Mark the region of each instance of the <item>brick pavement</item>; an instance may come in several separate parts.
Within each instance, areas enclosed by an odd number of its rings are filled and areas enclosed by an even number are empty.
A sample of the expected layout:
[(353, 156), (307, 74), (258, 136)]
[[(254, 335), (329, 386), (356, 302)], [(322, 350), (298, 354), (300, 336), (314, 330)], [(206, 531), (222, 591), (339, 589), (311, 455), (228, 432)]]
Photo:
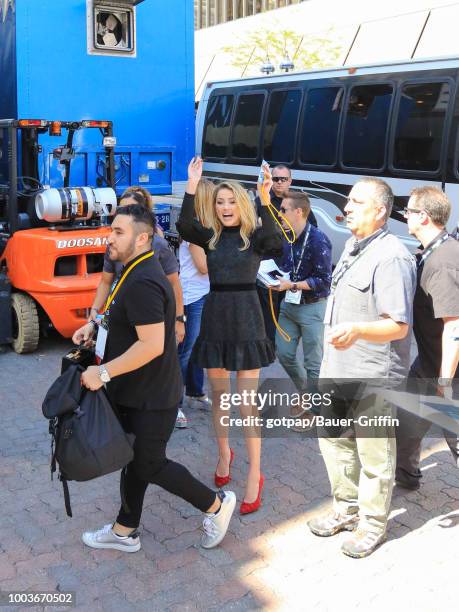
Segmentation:
[[(459, 471), (455, 469), (445, 445), (440, 439), (431, 441), (423, 459), (424, 483), (420, 492), (394, 491), (388, 543), (366, 560), (352, 560), (339, 553), (341, 535), (328, 539), (315, 538), (307, 530), (306, 521), (329, 504), (329, 486), (316, 441), (291, 431), (287, 438), (264, 440), (263, 468), (266, 478), (263, 507), (257, 514), (233, 518), (227, 537), (218, 549), (207, 551), (198, 547), (201, 516), (192, 507), (153, 486), (148, 489), (142, 523), (142, 550), (134, 555), (86, 549), (79, 538), (84, 529), (97, 528), (112, 519), (118, 507), (118, 480), (114, 475), (88, 483), (70, 483), (74, 518), (66, 519), (60, 483), (49, 479), (49, 437), (41, 409), (42, 397), (58, 370), (60, 358), (68, 346), (64, 340), (53, 338), (44, 341), (37, 353), (30, 355), (0, 354), (0, 506), (3, 512), (0, 527), (0, 590), (76, 590), (77, 609), (90, 611), (187, 610), (229, 611), (250, 610), (378, 611), (401, 610), (409, 606), (418, 612), (436, 612), (455, 608), (456, 578), (459, 555)], [(191, 428), (175, 432), (170, 443), (170, 456), (181, 461), (210, 486), (215, 463), (215, 448), (209, 432), (209, 414), (198, 410), (189, 414)], [(232, 488), (241, 499), (246, 467), (243, 439), (236, 439)], [(270, 371), (279, 374), (278, 364)]]

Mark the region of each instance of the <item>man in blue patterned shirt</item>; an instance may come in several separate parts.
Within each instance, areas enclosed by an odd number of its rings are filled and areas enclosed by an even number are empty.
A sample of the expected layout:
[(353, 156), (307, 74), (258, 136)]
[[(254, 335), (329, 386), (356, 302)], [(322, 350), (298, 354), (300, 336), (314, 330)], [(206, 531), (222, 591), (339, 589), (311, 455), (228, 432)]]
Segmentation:
[[(280, 285), (272, 288), (286, 293), (280, 307), (279, 325), (292, 339), (288, 343), (277, 331), (276, 336), (276, 351), (280, 362), (300, 393), (315, 387), (315, 382), (319, 375), (323, 349), (324, 318), (327, 299), (330, 289), (332, 271), (331, 244), (327, 236), (320, 230), (308, 222), (310, 203), (308, 196), (303, 192), (289, 191), (284, 198), (279, 210), (284, 228), (289, 229), (282, 216), (286, 219), (294, 230), (296, 238), (293, 245), (284, 240), (281, 269), (290, 273), (290, 280), (280, 280)], [(301, 338), (303, 349), (303, 364), (297, 359), (297, 349)]]

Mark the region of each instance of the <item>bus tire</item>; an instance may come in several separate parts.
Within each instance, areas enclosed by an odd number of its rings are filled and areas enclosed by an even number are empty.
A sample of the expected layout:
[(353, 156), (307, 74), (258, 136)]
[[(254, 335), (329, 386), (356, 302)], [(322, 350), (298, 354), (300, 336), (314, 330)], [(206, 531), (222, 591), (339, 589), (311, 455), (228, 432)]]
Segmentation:
[(35, 351), (38, 345), (39, 339), (39, 319), (36, 305), (33, 299), (29, 296), (25, 294), (16, 292), (11, 295), (13, 325), (13, 340), (12, 345), (15, 352), (21, 354)]

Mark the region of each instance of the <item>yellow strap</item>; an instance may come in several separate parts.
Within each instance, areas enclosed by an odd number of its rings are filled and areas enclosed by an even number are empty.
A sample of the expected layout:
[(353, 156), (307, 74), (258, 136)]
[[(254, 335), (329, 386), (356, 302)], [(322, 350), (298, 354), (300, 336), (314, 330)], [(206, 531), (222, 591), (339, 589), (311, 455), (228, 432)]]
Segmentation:
[[(275, 208), (271, 202), (270, 198), (264, 194), (262, 188), (260, 191), (261, 196), (262, 204), (267, 207), (271, 215), (275, 221), (279, 226), (285, 238), (289, 244), (293, 244), (295, 242), (296, 238), (295, 232), (293, 228), (286, 218), (282, 214), (282, 213)], [(292, 238), (289, 237), (279, 221), (279, 216), (283, 219), (290, 229), (292, 233)], [(263, 204), (264, 201), (267, 204)]]
[[(294, 229), (282, 213), (278, 212), (271, 202), (268, 203), (267, 206), (268, 209), (275, 221), (279, 226), (285, 238), (289, 244), (293, 244), (296, 239), (296, 235)], [(292, 234), (292, 238), (288, 236), (281, 223), (280, 224), (278, 217), (280, 216), (289, 227)]]
[(291, 338), (288, 334), (288, 333), (283, 330), (278, 323), (274, 310), (274, 307), (272, 295), (272, 290), (273, 289), (269, 288), (269, 297), (271, 313), (275, 326), (279, 333), (287, 342), (291, 342)]
[(120, 279), (115, 288), (113, 292), (109, 295), (105, 304), (103, 313), (107, 311), (115, 297), (119, 289), (127, 276), (134, 267), (141, 262), (153, 256), (155, 251), (151, 251), (144, 255), (137, 260), (129, 266)]

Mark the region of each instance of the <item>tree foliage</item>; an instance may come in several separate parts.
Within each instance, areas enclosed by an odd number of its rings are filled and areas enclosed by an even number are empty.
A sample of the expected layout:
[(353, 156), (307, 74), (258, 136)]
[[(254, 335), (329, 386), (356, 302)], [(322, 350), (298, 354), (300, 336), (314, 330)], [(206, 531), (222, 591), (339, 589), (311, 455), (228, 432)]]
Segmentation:
[(240, 38), (232, 45), (223, 47), (222, 51), (229, 56), (230, 64), (236, 68), (241, 69), (242, 75), (248, 71), (254, 73), (254, 66), (257, 70), (265, 62), (267, 55), (277, 69), (287, 53), (293, 61), (295, 66), (295, 71), (316, 68), (335, 66), (343, 48), (330, 29), (323, 37), (303, 35), (292, 30), (273, 30), (265, 29), (261, 31), (251, 32)]

